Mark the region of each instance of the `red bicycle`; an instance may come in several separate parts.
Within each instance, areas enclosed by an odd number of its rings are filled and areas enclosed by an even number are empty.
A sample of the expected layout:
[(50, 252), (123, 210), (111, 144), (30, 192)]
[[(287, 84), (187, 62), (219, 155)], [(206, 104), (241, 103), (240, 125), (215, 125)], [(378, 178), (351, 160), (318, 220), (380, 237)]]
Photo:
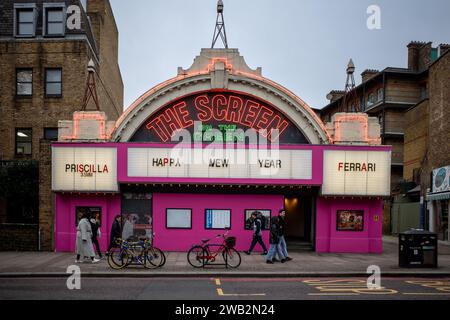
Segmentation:
[[(187, 258), (190, 265), (196, 268), (203, 268), (208, 265), (223, 265), (227, 268), (236, 268), (240, 266), (241, 262), (241, 257), (238, 251), (234, 249), (236, 242), (236, 237), (227, 237), (229, 230), (226, 233), (217, 235), (216, 237), (209, 239), (201, 239), (202, 244), (193, 246), (189, 251), (187, 255)], [(216, 238), (223, 238), (223, 242), (220, 244), (208, 244), (211, 240)], [(219, 256), (221, 256), (224, 262), (222, 263), (215, 263)]]

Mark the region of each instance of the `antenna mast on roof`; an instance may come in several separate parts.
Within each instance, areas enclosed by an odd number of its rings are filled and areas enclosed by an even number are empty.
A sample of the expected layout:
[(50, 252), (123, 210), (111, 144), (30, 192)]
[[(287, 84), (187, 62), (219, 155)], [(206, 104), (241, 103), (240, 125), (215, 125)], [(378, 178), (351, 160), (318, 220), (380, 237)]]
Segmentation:
[(342, 103), (340, 108), (342, 112), (359, 112), (359, 106), (356, 93), (354, 76), (355, 66), (351, 58), (346, 69), (347, 74), (347, 78), (343, 97), (342, 99)]
[(215, 28), (211, 48), (214, 48), (215, 45), (219, 37), (220, 37), (224, 46), (224, 48), (228, 49), (227, 37), (226, 36), (225, 24), (223, 15), (224, 5), (222, 0), (218, 0), (217, 7), (217, 16)]
[(88, 76), (85, 89), (85, 92), (82, 105), (82, 111), (86, 111), (86, 110), (91, 97), (92, 98), (94, 102), (96, 109), (96, 110), (100, 110), (99, 102), (97, 94), (95, 79), (95, 75), (96, 71), (95, 69), (95, 65), (92, 59), (91, 59), (88, 64)]

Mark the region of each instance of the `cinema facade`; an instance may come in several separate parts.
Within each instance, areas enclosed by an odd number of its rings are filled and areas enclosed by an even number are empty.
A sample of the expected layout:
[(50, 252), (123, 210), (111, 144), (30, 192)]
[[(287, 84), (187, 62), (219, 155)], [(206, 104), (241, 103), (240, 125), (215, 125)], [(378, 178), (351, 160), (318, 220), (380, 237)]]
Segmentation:
[[(230, 235), (237, 236), (237, 250), (247, 250), (253, 236), (249, 218), (253, 211), (260, 211), (267, 220), (285, 208), (288, 242), (308, 245), (317, 252), (381, 253), (383, 197), (389, 196), (391, 147), (380, 145), (378, 121), (363, 114), (337, 114), (330, 123), (324, 124), (310, 107), (289, 90), (261, 75), (261, 69), (250, 69), (236, 49), (204, 49), (188, 70), (179, 68), (177, 76), (151, 89), (135, 101), (116, 122), (108, 122), (103, 112), (76, 112), (71, 121), (59, 121), (59, 141), (52, 144), (52, 188), (55, 195), (55, 251), (74, 251), (77, 220), (83, 212), (99, 213), (101, 217), (101, 244), (103, 251), (107, 248), (111, 224), (117, 214), (123, 215), (123, 237), (154, 235), (154, 244), (165, 251), (187, 251), (192, 245), (230, 229)], [(268, 231), (264, 230), (264, 239), (268, 243)]]

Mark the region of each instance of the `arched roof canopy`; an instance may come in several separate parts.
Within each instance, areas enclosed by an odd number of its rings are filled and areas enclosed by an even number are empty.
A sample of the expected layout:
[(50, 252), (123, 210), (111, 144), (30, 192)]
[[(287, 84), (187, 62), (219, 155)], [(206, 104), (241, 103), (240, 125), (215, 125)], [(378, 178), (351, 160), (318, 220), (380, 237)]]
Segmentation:
[(177, 76), (162, 83), (149, 90), (135, 101), (123, 114), (117, 121), (113, 135), (113, 141), (130, 142), (136, 133), (144, 124), (147, 120), (172, 102), (177, 100), (181, 97), (185, 97), (208, 91), (220, 91), (237, 92), (247, 96), (256, 97), (279, 110), (299, 129), (311, 144), (328, 144), (331, 140), (321, 120), (307, 104), (293, 93), (282, 86), (262, 76), (260, 68), (253, 70), (247, 66), (237, 49), (203, 49), (200, 55), (194, 60), (194, 64), (187, 71), (179, 68)]

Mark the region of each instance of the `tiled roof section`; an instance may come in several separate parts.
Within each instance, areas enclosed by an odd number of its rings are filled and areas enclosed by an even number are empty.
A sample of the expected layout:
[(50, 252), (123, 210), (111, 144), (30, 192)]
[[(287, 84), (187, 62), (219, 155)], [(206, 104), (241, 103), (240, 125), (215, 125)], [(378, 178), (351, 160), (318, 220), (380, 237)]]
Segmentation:
[(407, 46), (407, 47), (414, 46), (419, 47), (429, 44), (430, 42), (415, 41), (411, 41)]
[(367, 73), (378, 73), (379, 71), (380, 70), (372, 69), (365, 69), (362, 73), (362, 74)]

